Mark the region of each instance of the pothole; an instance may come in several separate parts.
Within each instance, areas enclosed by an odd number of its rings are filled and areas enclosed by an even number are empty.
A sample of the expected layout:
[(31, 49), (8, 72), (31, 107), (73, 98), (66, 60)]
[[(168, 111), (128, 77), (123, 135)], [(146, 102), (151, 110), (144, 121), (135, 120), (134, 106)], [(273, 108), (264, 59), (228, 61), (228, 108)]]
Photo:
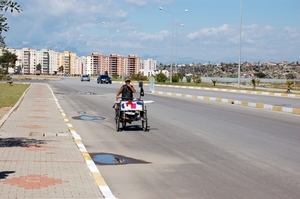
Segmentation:
[(96, 120), (104, 120), (105, 118), (104, 117), (96, 116), (82, 115), (78, 116), (71, 117), (74, 119), (77, 120), (91, 121)]
[(90, 154), (93, 160), (96, 164), (103, 165), (112, 165), (129, 164), (148, 164), (151, 163), (143, 160), (142, 160), (131, 158), (120, 155), (113, 154), (107, 153), (93, 153), (91, 154)]

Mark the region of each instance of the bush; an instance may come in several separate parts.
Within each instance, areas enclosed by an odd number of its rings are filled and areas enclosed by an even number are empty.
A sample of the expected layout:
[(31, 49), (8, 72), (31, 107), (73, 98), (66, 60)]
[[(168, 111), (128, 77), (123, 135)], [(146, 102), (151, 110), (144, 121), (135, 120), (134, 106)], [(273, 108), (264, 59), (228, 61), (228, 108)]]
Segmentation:
[(294, 81), (290, 80), (286, 80), (287, 88), (287, 92), (290, 92), (290, 90), (292, 86), (293, 83), (294, 85)]
[(193, 79), (193, 81), (197, 84), (201, 83), (202, 79), (200, 77), (196, 76), (194, 76)]
[(216, 85), (217, 81), (217, 79), (213, 79), (211, 80), (213, 84), (214, 87)]
[(156, 75), (156, 81), (159, 82), (165, 82), (167, 79), (166, 75), (161, 72), (160, 73)]
[(266, 76), (267, 75), (261, 72), (257, 72), (259, 73), (255, 73), (254, 75), (259, 78), (265, 78)]
[(2, 80), (7, 81), (12, 79), (10, 76), (4, 75), (2, 76)]
[(173, 76), (172, 74), (172, 82), (179, 82), (179, 78), (180, 79), (178, 74), (174, 74)]
[(190, 76), (186, 76), (186, 80), (189, 84), (190, 83), (192, 78)]

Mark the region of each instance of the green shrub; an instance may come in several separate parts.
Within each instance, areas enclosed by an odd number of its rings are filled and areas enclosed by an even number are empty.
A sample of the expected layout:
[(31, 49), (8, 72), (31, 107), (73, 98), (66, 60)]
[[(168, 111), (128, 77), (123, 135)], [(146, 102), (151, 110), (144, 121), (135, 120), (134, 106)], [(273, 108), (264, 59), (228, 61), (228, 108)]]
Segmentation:
[(257, 72), (259, 73), (255, 73), (254, 75), (259, 78), (265, 78), (266, 76), (267, 75), (261, 72)]
[(216, 85), (217, 81), (217, 79), (213, 79), (211, 80), (213, 84), (214, 87)]
[(179, 78), (180, 79), (178, 74), (176, 73), (177, 74), (173, 74), (172, 77), (172, 82), (179, 82)]
[(200, 77), (196, 76), (193, 78), (195, 83), (198, 84), (200, 84), (202, 80)]
[(192, 78), (190, 76), (186, 76), (186, 80), (189, 84), (190, 83)]
[(156, 75), (156, 81), (159, 82), (165, 82), (167, 79), (166, 75), (161, 72), (160, 73)]

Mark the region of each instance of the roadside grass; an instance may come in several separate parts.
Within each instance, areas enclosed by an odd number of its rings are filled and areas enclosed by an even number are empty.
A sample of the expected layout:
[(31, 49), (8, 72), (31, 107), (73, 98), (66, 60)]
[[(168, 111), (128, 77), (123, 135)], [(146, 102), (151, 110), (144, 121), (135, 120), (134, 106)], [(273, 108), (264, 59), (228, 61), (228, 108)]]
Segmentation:
[(13, 85), (5, 84), (0, 84), (0, 108), (3, 107), (13, 107), (16, 103), (21, 97), (26, 90), (30, 85), (31, 84), (11, 84)]

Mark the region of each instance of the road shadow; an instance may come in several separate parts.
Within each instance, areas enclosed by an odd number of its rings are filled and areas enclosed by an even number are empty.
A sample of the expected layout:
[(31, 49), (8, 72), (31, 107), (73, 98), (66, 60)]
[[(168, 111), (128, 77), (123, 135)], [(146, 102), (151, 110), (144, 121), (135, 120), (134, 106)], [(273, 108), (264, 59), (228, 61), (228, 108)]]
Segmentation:
[[(141, 125), (133, 125), (130, 124), (126, 125), (127, 126), (121, 128), (121, 131), (144, 131)], [(147, 131), (145, 132), (149, 132), (150, 130), (148, 125)]]
[(31, 139), (20, 137), (16, 137), (18, 138), (0, 138), (0, 147), (28, 147), (32, 145), (39, 144), (46, 144), (46, 141), (44, 140)]
[(15, 173), (15, 171), (4, 171), (0, 172), (0, 179), (4, 179), (9, 176), (9, 174)]

